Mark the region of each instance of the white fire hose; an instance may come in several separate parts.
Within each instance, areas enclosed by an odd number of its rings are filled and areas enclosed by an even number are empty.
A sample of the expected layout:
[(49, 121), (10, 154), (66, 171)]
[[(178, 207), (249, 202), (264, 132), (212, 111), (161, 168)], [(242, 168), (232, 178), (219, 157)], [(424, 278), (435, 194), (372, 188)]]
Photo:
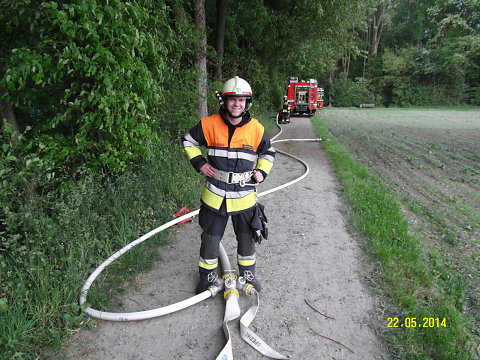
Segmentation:
[[(256, 295), (256, 304), (245, 313), (240, 320), (241, 337), (250, 345), (265, 356), (275, 359), (289, 359), (271, 348), (248, 327), (254, 319), (259, 306), (259, 293), (250, 285), (246, 284), (243, 278), (236, 278), (222, 243), (220, 243), (219, 252), (220, 263), (224, 272), (224, 277), (223, 281), (201, 293), (174, 304), (150, 310), (136, 312), (122, 313), (106, 312), (87, 307), (83, 310), (86, 315), (99, 319), (113, 321), (128, 321), (143, 320), (161, 316), (181, 310), (214, 296), (224, 288), (224, 295), (226, 302), (226, 306), (223, 326), (227, 342), (215, 360), (229, 360), (233, 359), (232, 345), (228, 323), (240, 316), (240, 308), (238, 302), (239, 293), (237, 289), (243, 290), (248, 295)], [(107, 266), (134, 247), (158, 233), (182, 221), (198, 215), (198, 209), (166, 223), (135, 240), (106, 259), (88, 278), (82, 288), (79, 300), (80, 306), (85, 306), (89, 289), (95, 280)], [(289, 182), (258, 194), (258, 197), (264, 196), (294, 184), (307, 176), (309, 172), (309, 165), (298, 157), (276, 149), (276, 152), (290, 157), (300, 162), (305, 168), (305, 172), (299, 177)], [(273, 140), (283, 132), (277, 121), (277, 125), (280, 129), (279, 133), (273, 137), (271, 143), (294, 141), (319, 142), (323, 139), (291, 139)]]

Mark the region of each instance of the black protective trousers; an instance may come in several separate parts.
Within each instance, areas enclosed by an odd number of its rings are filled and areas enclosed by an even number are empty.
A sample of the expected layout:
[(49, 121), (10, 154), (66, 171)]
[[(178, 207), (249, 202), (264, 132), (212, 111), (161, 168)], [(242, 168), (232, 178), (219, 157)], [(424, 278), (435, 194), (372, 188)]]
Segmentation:
[[(199, 223), (202, 229), (201, 239), (200, 258), (206, 260), (218, 259), (219, 253), (219, 245), (225, 231), (229, 215), (224, 215), (214, 212), (202, 205), (199, 214)], [(237, 248), (238, 259), (255, 258), (255, 243), (252, 234), (252, 230), (251, 223), (255, 208), (255, 207), (237, 214), (231, 215), (232, 222), (238, 245)], [(241, 267), (240, 271), (251, 270), (254, 274), (255, 268), (255, 262), (249, 264), (251, 265)], [(214, 269), (208, 270), (199, 266), (200, 275), (208, 273)]]

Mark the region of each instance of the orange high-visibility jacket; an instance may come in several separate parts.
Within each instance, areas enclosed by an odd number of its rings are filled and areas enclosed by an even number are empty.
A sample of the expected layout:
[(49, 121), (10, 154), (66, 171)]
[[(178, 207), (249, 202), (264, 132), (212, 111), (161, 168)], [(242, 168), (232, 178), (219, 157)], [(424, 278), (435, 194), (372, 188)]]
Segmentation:
[[(276, 150), (271, 146), (269, 137), (265, 134), (264, 127), (247, 113), (239, 125), (233, 126), (219, 114), (204, 118), (182, 138), (184, 148), (187, 156), (194, 168), (198, 171), (207, 161), (201, 153), (200, 146), (206, 146), (208, 153), (208, 161), (214, 168), (224, 171), (239, 173), (250, 171), (254, 169), (261, 170), (265, 178), (272, 168)], [(225, 201), (226, 213), (231, 214), (241, 212), (255, 206), (257, 201), (255, 187), (247, 185), (243, 187), (238, 184), (229, 184), (213, 178), (207, 177), (206, 184), (201, 197), (202, 204), (213, 211), (220, 212), (221, 205)]]

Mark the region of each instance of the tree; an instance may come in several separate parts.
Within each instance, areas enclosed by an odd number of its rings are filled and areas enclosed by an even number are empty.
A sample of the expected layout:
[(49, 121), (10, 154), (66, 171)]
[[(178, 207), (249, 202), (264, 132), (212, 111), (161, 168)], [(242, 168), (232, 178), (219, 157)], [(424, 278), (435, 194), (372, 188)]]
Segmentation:
[[(237, 72), (251, 81), (256, 95), (255, 100), (272, 106), (278, 99), (278, 89), (283, 88), (288, 77), (293, 75), (306, 78), (322, 78), (344, 54), (345, 38), (351, 39), (349, 32), (359, 26), (368, 7), (377, 1), (371, 0), (356, 2), (344, 0), (332, 2), (298, 0), (245, 0), (238, 2), (232, 2), (227, 9), (227, 25), (225, 43), (225, 61), (232, 73)], [(354, 42), (350, 52), (356, 55), (358, 44)]]
[[(466, 101), (475, 102), (475, 94), (480, 84), (480, 69), (478, 65), (480, 60), (480, 30), (477, 25), (480, 8), (478, 1), (462, 1), (426, 0), (417, 4), (407, 0), (392, 1), (391, 15), (392, 25), (387, 28), (383, 42), (383, 49), (394, 48), (399, 55), (404, 49), (413, 56), (408, 57), (410, 71), (402, 75), (406, 79), (400, 80), (397, 75), (397, 83), (412, 84), (408, 91), (401, 89), (392, 90), (406, 95), (411, 94), (409, 102), (418, 104), (437, 103), (461, 103)], [(384, 77), (389, 77), (390, 73), (385, 73)], [(387, 58), (393, 53), (387, 53)]]
[[(9, 101), (13, 109), (21, 132), (28, 126), (32, 129), (27, 133), (22, 151), (41, 156), (47, 173), (77, 175), (79, 169), (118, 173), (148, 154), (147, 143), (160, 135), (164, 137), (164, 119), (180, 110), (174, 99), (167, 99), (165, 88), (175, 80), (177, 89), (184, 85), (174, 77), (181, 73), (190, 82), (188, 75), (176, 61), (189, 51), (189, 46), (173, 34), (169, 7), (155, 4), (148, 0), (140, 0), (133, 3), (113, 0), (106, 3), (94, 1), (46, 2), (34, 3), (26, 1), (4, 2), (0, 18), (2, 25), (2, 53), (0, 64), (4, 70), (0, 82), (0, 87), (9, 91), (1, 101)], [(180, 95), (186, 98), (191, 89)], [(190, 64), (183, 64), (190, 71)]]

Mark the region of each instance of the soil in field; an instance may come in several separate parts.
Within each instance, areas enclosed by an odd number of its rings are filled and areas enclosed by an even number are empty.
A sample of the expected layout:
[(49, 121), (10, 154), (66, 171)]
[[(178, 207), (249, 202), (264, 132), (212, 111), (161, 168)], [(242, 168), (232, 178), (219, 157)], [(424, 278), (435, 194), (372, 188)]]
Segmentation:
[(395, 191), (414, 230), (420, 233), (423, 239), (426, 256), (431, 260), (432, 272), (438, 266), (448, 267), (450, 272), (459, 276), (443, 280), (447, 291), (455, 291), (462, 302), (463, 310), (476, 318), (476, 329), (480, 329), (480, 217), (480, 111), (369, 109), (325, 109), (321, 115), (329, 130), (349, 151), (354, 157)]

